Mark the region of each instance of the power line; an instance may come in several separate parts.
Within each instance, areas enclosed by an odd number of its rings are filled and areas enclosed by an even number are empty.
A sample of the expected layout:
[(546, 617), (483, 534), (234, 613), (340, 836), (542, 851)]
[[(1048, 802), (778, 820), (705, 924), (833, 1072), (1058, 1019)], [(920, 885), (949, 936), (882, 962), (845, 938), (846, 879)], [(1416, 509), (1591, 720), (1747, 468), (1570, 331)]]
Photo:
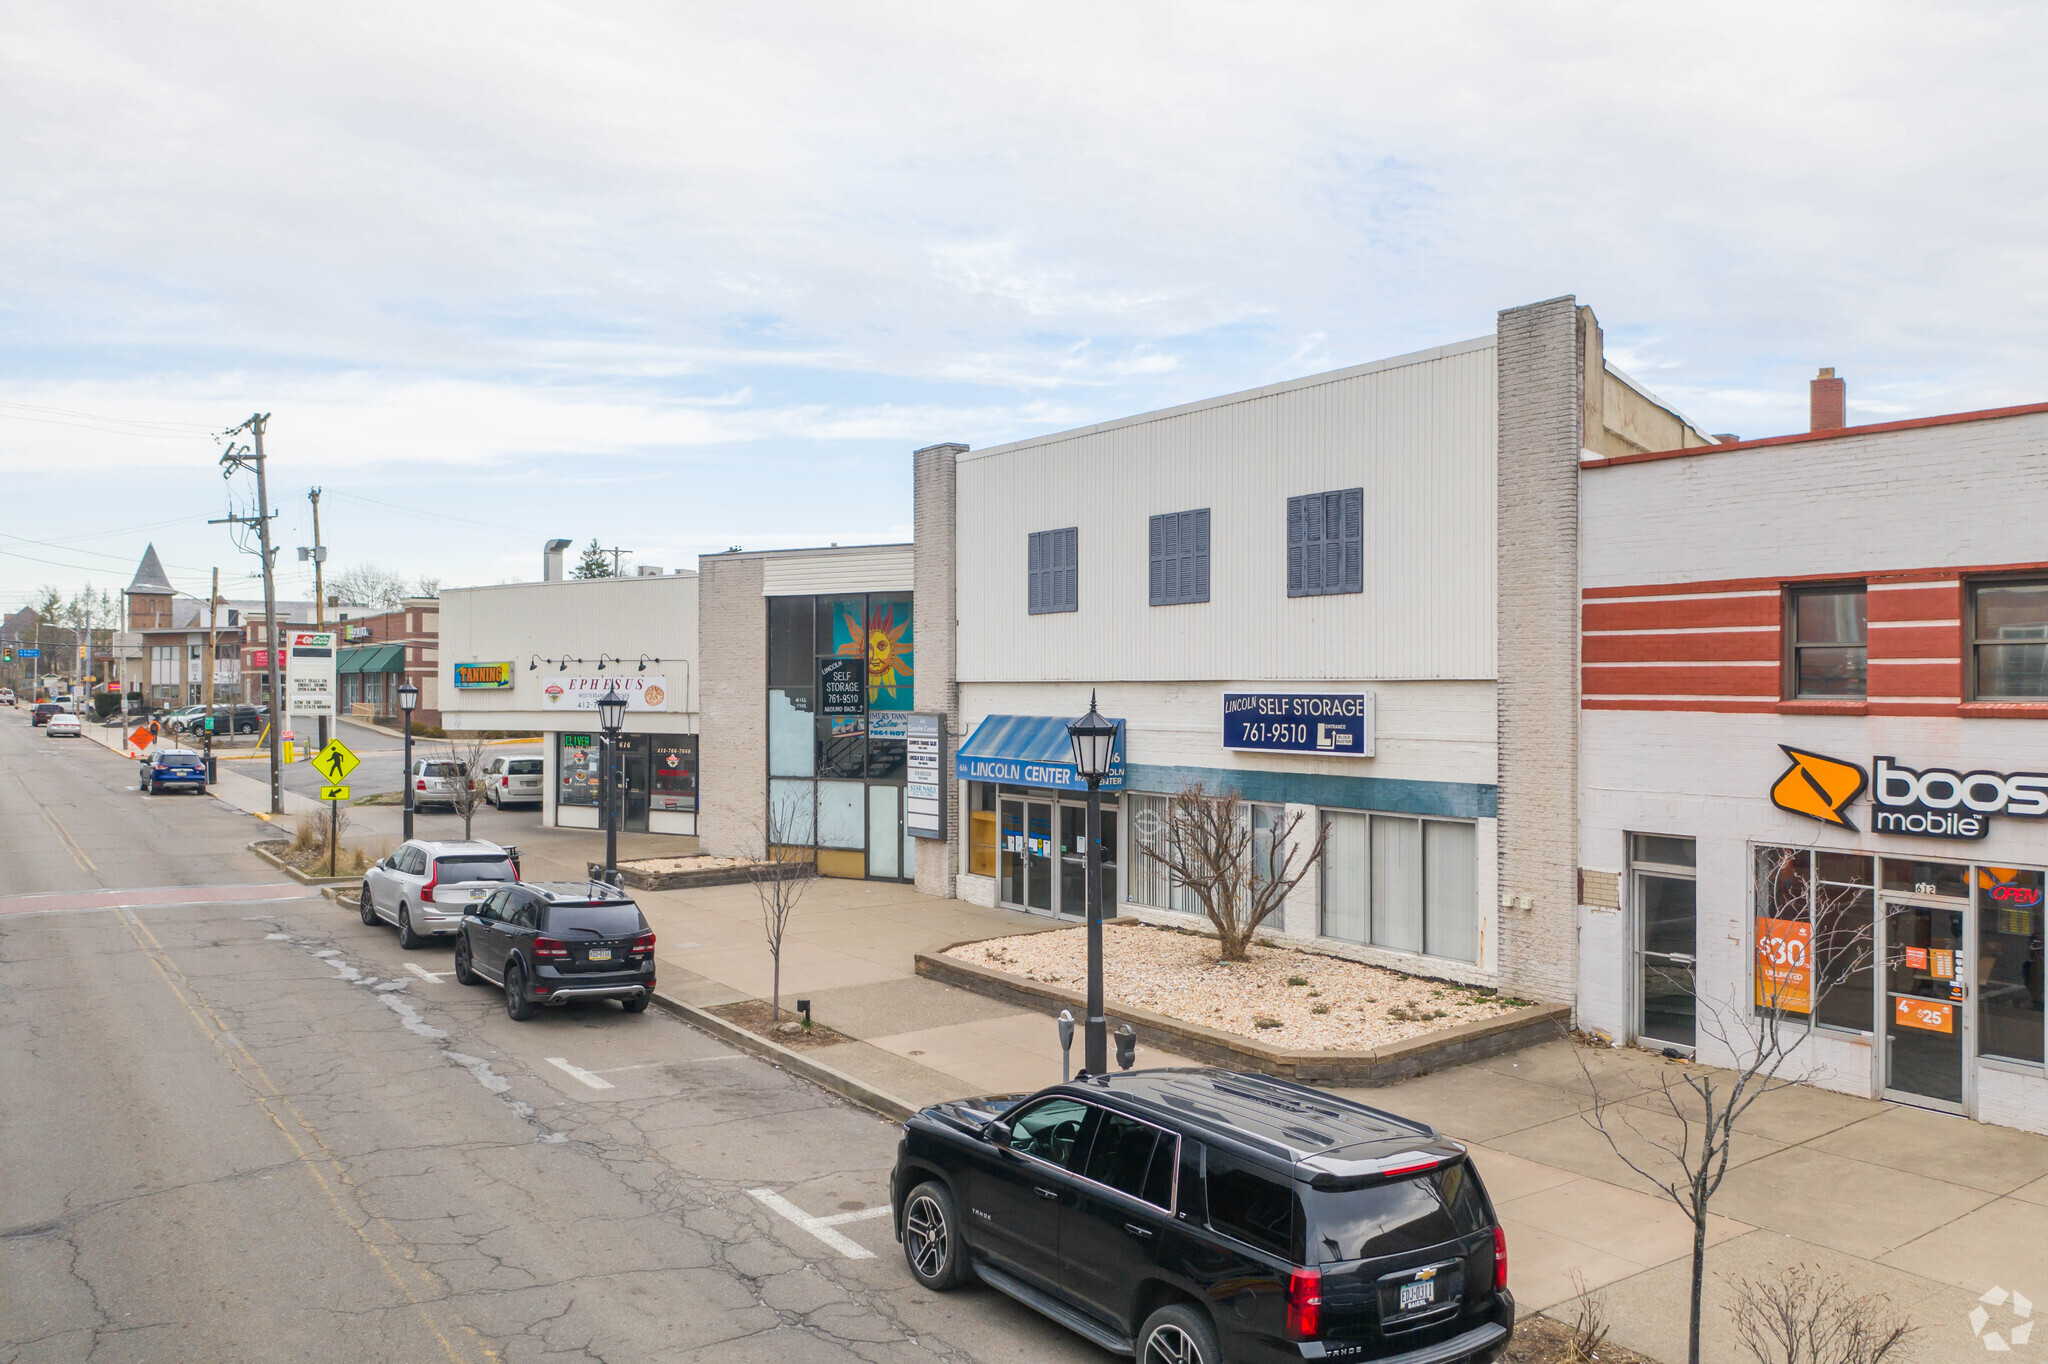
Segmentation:
[(503, 530), (503, 522), (488, 522), (457, 516), (437, 509), (431, 511), (382, 501), (338, 490), (326, 490), (323, 495), (340, 498), (440, 522), (454, 521), (493, 530)]
[[(165, 433), (165, 438), (186, 438), (192, 436), (215, 436), (221, 434), (217, 428), (190, 422), (129, 419), (48, 406), (0, 401), (0, 415), (20, 420), (42, 420), (58, 417), (76, 418), (82, 421), (104, 423), (110, 426), (156, 428)], [(40, 413), (43, 417), (14, 416), (18, 413)]]

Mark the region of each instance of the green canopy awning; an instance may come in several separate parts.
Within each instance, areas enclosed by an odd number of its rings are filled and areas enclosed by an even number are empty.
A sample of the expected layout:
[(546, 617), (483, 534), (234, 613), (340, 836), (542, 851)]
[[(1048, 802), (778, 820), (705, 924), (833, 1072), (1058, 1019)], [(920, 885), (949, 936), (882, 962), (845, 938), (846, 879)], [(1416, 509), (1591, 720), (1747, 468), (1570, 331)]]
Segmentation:
[(338, 674), (361, 673), (381, 673), (402, 671), (405, 645), (392, 643), (342, 649), (337, 662)]

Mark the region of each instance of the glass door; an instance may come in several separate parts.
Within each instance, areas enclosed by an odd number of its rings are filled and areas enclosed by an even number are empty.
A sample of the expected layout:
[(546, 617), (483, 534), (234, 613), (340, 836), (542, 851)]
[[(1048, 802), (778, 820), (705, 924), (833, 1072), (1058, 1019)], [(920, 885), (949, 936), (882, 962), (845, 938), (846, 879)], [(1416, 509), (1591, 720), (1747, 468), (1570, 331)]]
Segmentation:
[(648, 737), (644, 735), (622, 735), (620, 741), (624, 780), (621, 829), (628, 832), (648, 832), (648, 820), (650, 778)]
[(1087, 852), (1085, 807), (1062, 804), (1059, 808), (1060, 828), (1059, 855), (1060, 865), (1059, 912), (1066, 917), (1083, 918), (1086, 912), (1086, 872)]
[(1696, 883), (1692, 878), (1640, 871), (1636, 872), (1635, 897), (1638, 908), (1638, 1038), (1690, 1050), (1696, 1045)]
[(1026, 887), (1025, 826), (1024, 802), (1018, 799), (1006, 798), (1000, 801), (1000, 900), (1004, 905), (1021, 908), (1025, 905)]
[(1888, 899), (1884, 901), (1885, 1097), (1962, 1113), (1965, 1099), (1965, 1029), (1968, 1021), (1966, 910), (1960, 906), (1932, 905)]
[(1026, 864), (1024, 905), (1029, 909), (1049, 913), (1053, 911), (1053, 805), (1045, 801), (1026, 801), (1025, 860)]
[(902, 788), (893, 786), (871, 785), (867, 788), (868, 802), (868, 860), (867, 871), (869, 878), (902, 879), (900, 823), (900, 796)]

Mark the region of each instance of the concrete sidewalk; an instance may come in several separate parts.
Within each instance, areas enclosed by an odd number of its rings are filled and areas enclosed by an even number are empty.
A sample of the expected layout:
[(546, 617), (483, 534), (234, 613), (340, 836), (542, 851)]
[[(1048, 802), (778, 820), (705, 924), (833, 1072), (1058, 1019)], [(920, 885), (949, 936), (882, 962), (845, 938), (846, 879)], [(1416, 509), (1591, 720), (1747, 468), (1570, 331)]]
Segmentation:
[[(1996, 1286), (2048, 1304), (2048, 1140), (1943, 1115), (1790, 1085), (1761, 1099), (1742, 1122), (1710, 1231), (1706, 1361), (1741, 1364), (1726, 1323), (1732, 1276), (1763, 1280), (1795, 1264), (1840, 1274), (1857, 1293), (1878, 1292), (1924, 1328), (1916, 1358), (1937, 1362), (1982, 1354), (1968, 1319), (1980, 1296)], [(1635, 1050), (1584, 1052), (1595, 1082), (1589, 1086), (1574, 1045), (1562, 1041), (1378, 1089), (1339, 1092), (1426, 1121), (1471, 1146), (1509, 1235), (1511, 1280), (1526, 1311), (1568, 1307), (1577, 1275), (1605, 1301), (1615, 1341), (1667, 1361), (1683, 1359), (1692, 1224), (1622, 1162), (1585, 1118), (1594, 1092), (1625, 1097), (1624, 1149), (1642, 1165), (1657, 1157), (1648, 1140), (1677, 1134), (1659, 1088), (1685, 1065)], [(1068, 927), (1043, 918), (922, 897), (906, 886), (821, 879), (808, 889), (785, 938), (782, 1002), (809, 997), (815, 1018), (855, 1040), (802, 1054), (911, 1103), (1038, 1088), (1059, 1079), (1060, 1056), (1053, 1019), (916, 977), (912, 958), (959, 941)], [(744, 886), (635, 894), (657, 931), (664, 991), (701, 1007), (768, 995), (770, 966), (755, 892)], [(1184, 1063), (1172, 1054), (1140, 1049), (1139, 1066)], [(1984, 1330), (2018, 1325), (2008, 1306)]]

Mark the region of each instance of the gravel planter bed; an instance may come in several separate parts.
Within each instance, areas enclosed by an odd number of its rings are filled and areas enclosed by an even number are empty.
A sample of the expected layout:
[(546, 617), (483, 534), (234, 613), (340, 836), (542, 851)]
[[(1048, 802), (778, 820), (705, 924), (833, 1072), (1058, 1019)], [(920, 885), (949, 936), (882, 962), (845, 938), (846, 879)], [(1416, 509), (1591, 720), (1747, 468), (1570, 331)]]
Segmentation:
[[(1245, 963), (1219, 963), (1214, 938), (1146, 925), (1109, 924), (1104, 927), (1104, 982), (1108, 1000), (1291, 1050), (1362, 1051), (1514, 1012), (1525, 1002), (1328, 956), (1254, 944)], [(1073, 928), (989, 940), (953, 947), (945, 956), (1034, 981), (1077, 991), (1086, 987), (1086, 930)]]
[(617, 864), (627, 886), (639, 889), (663, 890), (738, 884), (749, 880), (750, 859), (707, 855), (693, 855), (680, 857), (636, 859)]

